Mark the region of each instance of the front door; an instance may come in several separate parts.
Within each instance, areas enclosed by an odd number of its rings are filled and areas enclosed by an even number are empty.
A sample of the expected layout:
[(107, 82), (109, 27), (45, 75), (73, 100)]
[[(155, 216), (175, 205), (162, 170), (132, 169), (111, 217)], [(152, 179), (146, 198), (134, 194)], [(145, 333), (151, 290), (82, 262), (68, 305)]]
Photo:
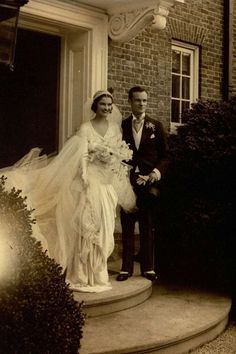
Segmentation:
[(30, 150), (32, 147), (39, 147), (43, 149), (42, 153), (53, 154), (58, 151), (59, 109), (60, 54), (61, 40), (59, 36), (52, 35), (24, 29), (19, 29), (18, 31), (14, 69), (12, 73), (8, 68), (1, 66), (0, 70), (0, 167), (8, 166), (14, 163)]

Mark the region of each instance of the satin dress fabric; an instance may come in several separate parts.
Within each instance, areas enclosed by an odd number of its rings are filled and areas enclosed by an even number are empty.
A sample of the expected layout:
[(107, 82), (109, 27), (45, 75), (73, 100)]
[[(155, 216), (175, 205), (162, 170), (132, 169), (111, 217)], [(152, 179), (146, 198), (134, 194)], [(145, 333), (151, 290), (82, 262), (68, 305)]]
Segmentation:
[(114, 235), (116, 212), (118, 206), (122, 206), (127, 212), (135, 207), (135, 196), (127, 175), (117, 176), (112, 169), (98, 162), (88, 160), (89, 144), (93, 143), (105, 144), (115, 140), (118, 144), (122, 139), (119, 124), (110, 121), (105, 135), (101, 136), (93, 127), (90, 120), (82, 124), (79, 132), (68, 140), (61, 151), (53, 160), (49, 161), (46, 155), (40, 156), (40, 149), (35, 148), (14, 165), (0, 170), (0, 174), (7, 176), (6, 187), (9, 191), (13, 187), (22, 191), (22, 196), (27, 196), (27, 206), (34, 209), (31, 215), (37, 220), (33, 227), (33, 236), (42, 243), (43, 249), (60, 264), (68, 282), (73, 290), (88, 292), (99, 292), (111, 289), (107, 266), (107, 261), (114, 248)]

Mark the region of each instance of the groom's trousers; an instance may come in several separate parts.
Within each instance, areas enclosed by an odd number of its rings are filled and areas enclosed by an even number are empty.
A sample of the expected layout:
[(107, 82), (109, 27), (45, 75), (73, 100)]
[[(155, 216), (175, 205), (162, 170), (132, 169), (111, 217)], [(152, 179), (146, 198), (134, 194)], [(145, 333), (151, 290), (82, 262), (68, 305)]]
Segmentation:
[(122, 271), (129, 272), (132, 276), (133, 272), (134, 262), (135, 240), (134, 231), (135, 227), (135, 223), (137, 220), (139, 224), (140, 240), (140, 255), (141, 257), (140, 262), (141, 272), (142, 274), (146, 271), (154, 270), (155, 264), (155, 230), (154, 221), (157, 216), (156, 214), (157, 206), (159, 202), (157, 198), (153, 195), (149, 193), (147, 189), (142, 189), (141, 187), (140, 191), (136, 192), (137, 196), (137, 205), (139, 209), (136, 213), (127, 213), (123, 210), (121, 210), (122, 241), (123, 246), (122, 255)]

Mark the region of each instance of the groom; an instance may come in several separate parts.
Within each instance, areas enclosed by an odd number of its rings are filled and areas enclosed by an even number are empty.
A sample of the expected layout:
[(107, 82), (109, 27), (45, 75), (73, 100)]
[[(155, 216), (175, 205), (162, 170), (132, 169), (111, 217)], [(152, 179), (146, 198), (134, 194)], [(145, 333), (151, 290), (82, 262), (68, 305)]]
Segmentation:
[(162, 125), (159, 121), (152, 119), (146, 114), (147, 102), (147, 93), (145, 89), (139, 86), (130, 88), (128, 96), (132, 114), (122, 122), (123, 138), (133, 151), (133, 155), (132, 160), (128, 162), (132, 167), (130, 174), (130, 180), (136, 194), (138, 211), (134, 213), (127, 213), (121, 209), (122, 242), (123, 244), (122, 263), (122, 267), (121, 271), (117, 277), (117, 281), (124, 281), (133, 275), (134, 252), (134, 234), (135, 222), (138, 221), (140, 234), (140, 257), (141, 275), (152, 281), (156, 280), (157, 276), (154, 269), (154, 221), (156, 216), (160, 192), (160, 182), (167, 166), (166, 147), (166, 137)]

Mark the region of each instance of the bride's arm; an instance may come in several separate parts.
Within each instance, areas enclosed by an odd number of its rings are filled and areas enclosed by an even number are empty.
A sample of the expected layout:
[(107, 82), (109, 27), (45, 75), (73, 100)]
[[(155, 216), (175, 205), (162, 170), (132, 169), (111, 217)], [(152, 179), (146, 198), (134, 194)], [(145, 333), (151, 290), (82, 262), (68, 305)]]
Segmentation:
[(80, 139), (81, 160), (80, 162), (81, 170), (81, 175), (84, 185), (87, 186), (88, 182), (87, 176), (88, 160), (88, 141), (89, 139), (87, 125), (86, 123), (83, 123), (80, 128), (76, 134)]

